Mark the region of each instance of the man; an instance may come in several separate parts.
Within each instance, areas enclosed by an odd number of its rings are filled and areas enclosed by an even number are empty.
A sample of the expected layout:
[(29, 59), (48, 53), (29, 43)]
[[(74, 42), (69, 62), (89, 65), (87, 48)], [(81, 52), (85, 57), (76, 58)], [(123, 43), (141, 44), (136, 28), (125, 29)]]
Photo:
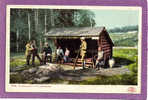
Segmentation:
[(103, 56), (104, 58), (104, 53), (101, 48), (102, 47), (98, 47), (98, 52), (96, 62), (96, 67), (99, 69), (101, 69), (102, 66), (104, 66), (104, 60)]
[(63, 59), (64, 55), (63, 49), (59, 46), (56, 53), (57, 55), (57, 62), (61, 61), (60, 62), (60, 64)]
[(33, 47), (32, 52), (33, 56), (32, 57), (32, 63), (33, 67), (35, 64), (34, 65), (35, 57), (36, 56), (40, 62), (41, 65), (42, 63), (42, 61), (38, 54), (38, 49), (36, 45), (36, 41), (34, 39), (32, 42), (32, 49)]
[(68, 48), (66, 48), (64, 58), (64, 62), (66, 62), (64, 63), (69, 62), (69, 58), (70, 52)]
[(45, 46), (43, 49), (43, 60), (45, 65), (46, 63), (46, 61), (48, 60), (48, 56), (50, 60), (50, 64), (52, 61), (52, 51), (50, 47), (50, 45), (49, 47), (47, 42), (46, 41)]
[(31, 47), (32, 43), (32, 41), (28, 41), (28, 43), (26, 45), (26, 49), (25, 53), (26, 59), (26, 64), (29, 65), (30, 65), (30, 60), (33, 48)]
[(87, 47), (87, 44), (84, 37), (81, 38), (80, 53), (81, 57), (81, 58), (83, 69), (85, 69), (85, 59)]

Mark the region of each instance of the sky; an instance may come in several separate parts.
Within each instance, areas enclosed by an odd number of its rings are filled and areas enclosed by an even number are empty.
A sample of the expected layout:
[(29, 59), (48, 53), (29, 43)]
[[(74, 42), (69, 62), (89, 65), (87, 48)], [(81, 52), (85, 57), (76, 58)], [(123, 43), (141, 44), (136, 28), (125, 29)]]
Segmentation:
[(138, 25), (139, 19), (139, 11), (135, 10), (129, 10), (131, 11), (127, 10), (90, 10), (94, 12), (95, 16), (96, 27), (97, 26), (104, 26), (108, 29), (111, 29), (117, 27), (129, 26), (134, 25)]

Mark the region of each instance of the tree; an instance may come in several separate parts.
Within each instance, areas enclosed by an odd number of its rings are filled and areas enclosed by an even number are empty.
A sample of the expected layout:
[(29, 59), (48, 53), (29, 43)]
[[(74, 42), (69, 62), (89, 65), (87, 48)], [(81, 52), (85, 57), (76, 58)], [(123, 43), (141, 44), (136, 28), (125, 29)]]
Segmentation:
[[(95, 26), (94, 14), (90, 10), (72, 9), (11, 9), (10, 26), (11, 39), (12, 38), (14, 38), (12, 43), (10, 44), (15, 44), (17, 45), (13, 48), (17, 48), (16, 50), (18, 53), (19, 49), (23, 49), (24, 50), (25, 45), (28, 40), (36, 40), (37, 42), (38, 43), (44, 41), (44, 34), (50, 30), (51, 28), (64, 27), (91, 27)], [(14, 39), (16, 39), (15, 41), (14, 43)], [(15, 34), (17, 35), (14, 35)]]

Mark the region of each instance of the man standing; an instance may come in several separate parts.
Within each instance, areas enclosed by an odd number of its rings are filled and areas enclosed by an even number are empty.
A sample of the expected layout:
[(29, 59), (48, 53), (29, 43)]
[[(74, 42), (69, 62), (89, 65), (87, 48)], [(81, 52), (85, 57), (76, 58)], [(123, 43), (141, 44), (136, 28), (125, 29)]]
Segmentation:
[(31, 54), (33, 49), (32, 46), (31, 48), (32, 43), (33, 42), (29, 41), (28, 42), (26, 45), (26, 49), (25, 53), (26, 59), (26, 64), (29, 65), (30, 63)]
[(33, 56), (32, 59), (32, 64), (34, 67), (35, 55), (37, 57), (40, 62), (41, 65), (42, 63), (42, 61), (38, 54), (38, 49), (36, 45), (36, 41), (34, 40), (33, 39), (32, 46), (33, 50), (32, 51)]
[(85, 69), (85, 59), (87, 47), (87, 44), (84, 37), (81, 38), (80, 53), (81, 57), (81, 58), (83, 69)]
[(52, 51), (50, 47), (46, 41), (45, 46), (43, 49), (43, 59), (45, 65), (46, 63), (48, 56), (50, 60), (50, 64), (52, 61)]

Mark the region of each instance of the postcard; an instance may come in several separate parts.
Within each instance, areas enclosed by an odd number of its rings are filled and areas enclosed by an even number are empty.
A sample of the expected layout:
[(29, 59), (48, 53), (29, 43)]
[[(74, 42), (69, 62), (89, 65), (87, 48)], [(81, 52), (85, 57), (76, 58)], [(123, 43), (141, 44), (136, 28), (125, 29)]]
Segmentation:
[(50, 1), (46, 4), (37, 1), (36, 3), (32, 1), (21, 3), (18, 1), (15, 3), (8, 2), (2, 3), (4, 8), (2, 13), (6, 15), (0, 18), (4, 24), (6, 26), (2, 28), (1, 40), (5, 49), (1, 47), (1, 58), (2, 64), (1, 68), (3, 72), (1, 85), (2, 89), (0, 93), (1, 97), (15, 97), (58, 98), (71, 98), (112, 99), (146, 99), (146, 67), (147, 63), (146, 52), (147, 47), (146, 32), (146, 21), (145, 5), (140, 5), (139, 2), (144, 2), (138, 0), (137, 4), (132, 3), (127, 6), (120, 2), (115, 6), (113, 2), (107, 5), (100, 4), (92, 5), (84, 5), (80, 3), (73, 5), (69, 3), (61, 4), (54, 4)]

